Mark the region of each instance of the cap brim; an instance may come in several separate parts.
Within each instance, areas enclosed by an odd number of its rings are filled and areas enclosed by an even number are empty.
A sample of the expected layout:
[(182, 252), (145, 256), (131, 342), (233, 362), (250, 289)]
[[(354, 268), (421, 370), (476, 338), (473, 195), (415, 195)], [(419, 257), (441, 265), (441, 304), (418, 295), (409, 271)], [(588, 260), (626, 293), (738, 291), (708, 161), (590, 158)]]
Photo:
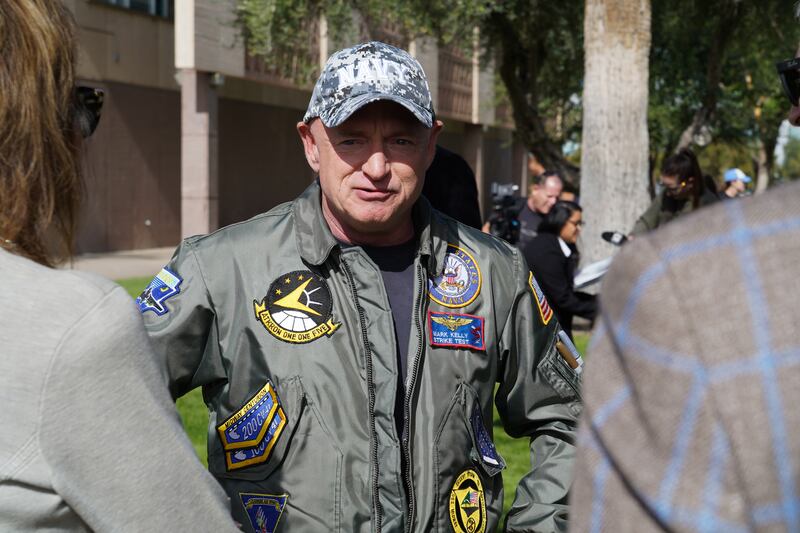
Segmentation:
[(427, 129), (433, 127), (433, 114), (431, 110), (426, 109), (407, 99), (393, 94), (381, 93), (366, 93), (348, 99), (342, 102), (336, 104), (320, 112), (319, 117), (325, 126), (331, 128), (337, 127), (346, 121), (357, 111), (367, 105), (379, 101), (390, 101), (398, 104), (402, 106), (412, 113)]

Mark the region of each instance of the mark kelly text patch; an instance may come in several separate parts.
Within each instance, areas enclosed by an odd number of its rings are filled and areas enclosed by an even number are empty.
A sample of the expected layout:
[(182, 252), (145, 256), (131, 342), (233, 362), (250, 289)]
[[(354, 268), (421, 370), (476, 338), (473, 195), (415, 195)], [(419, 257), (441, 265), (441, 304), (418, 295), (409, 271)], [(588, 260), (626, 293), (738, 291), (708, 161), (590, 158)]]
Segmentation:
[(484, 318), (473, 315), (428, 311), (428, 327), (430, 334), (430, 342), (432, 346), (463, 348), (485, 351), (484, 330)]

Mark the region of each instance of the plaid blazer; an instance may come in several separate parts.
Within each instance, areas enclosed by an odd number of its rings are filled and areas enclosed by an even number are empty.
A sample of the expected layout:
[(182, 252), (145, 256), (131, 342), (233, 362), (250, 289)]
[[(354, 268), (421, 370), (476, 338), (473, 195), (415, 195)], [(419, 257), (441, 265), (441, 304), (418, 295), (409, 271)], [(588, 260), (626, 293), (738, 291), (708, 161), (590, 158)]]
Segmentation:
[(571, 505), (571, 530), (583, 532), (716, 531), (800, 531), (800, 278), (800, 183), (778, 187), (758, 197), (723, 202), (676, 221), (647, 236), (640, 236), (622, 251), (607, 275), (601, 296), (602, 314), (590, 345), (584, 376), (584, 412), (579, 434), (579, 449)]

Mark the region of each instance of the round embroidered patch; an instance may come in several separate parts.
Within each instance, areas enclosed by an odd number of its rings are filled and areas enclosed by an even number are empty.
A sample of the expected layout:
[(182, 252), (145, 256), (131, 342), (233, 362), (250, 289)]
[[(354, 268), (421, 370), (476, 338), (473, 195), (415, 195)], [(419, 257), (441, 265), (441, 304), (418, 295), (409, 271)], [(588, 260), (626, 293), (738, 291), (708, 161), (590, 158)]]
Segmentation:
[(442, 274), (429, 281), (429, 297), (434, 301), (444, 306), (453, 308), (464, 307), (473, 302), (480, 292), (482, 279), (480, 270), (474, 258), (466, 251), (449, 243), (445, 257), (445, 266)]
[(468, 469), (459, 476), (454, 484), (450, 494), (449, 505), (450, 520), (455, 532), (462, 533), (485, 533), (487, 522), (484, 491), (479, 477), (476, 471), (472, 469)]
[(330, 291), (325, 281), (320, 277), (306, 270), (284, 274), (272, 282), (268, 292), (260, 303), (254, 300), (253, 304), (256, 317), (273, 336), (283, 341), (293, 343), (308, 343), (324, 335), (330, 336), (341, 324), (332, 321), (332, 300)]

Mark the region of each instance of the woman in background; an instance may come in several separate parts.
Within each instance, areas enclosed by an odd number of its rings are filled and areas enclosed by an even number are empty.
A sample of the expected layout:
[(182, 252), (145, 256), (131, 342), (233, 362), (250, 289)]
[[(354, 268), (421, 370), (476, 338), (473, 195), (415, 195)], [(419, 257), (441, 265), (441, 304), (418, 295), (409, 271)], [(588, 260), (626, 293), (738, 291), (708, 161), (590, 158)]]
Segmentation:
[(688, 149), (682, 149), (677, 153), (666, 158), (662, 161), (660, 183), (663, 190), (656, 196), (649, 207), (637, 220), (630, 235), (640, 234), (653, 230), (683, 214), (691, 212), (701, 207), (716, 202), (718, 198), (713, 182), (710, 187), (704, 178), (697, 159), (692, 151)]
[(593, 320), (597, 312), (597, 303), (595, 295), (574, 291), (574, 276), (579, 258), (576, 244), (583, 223), (581, 207), (577, 203), (559, 201), (551, 209), (540, 224), (537, 236), (525, 246), (523, 252), (531, 270), (557, 317), (562, 328), (572, 339), (572, 324), (574, 315)]
[(166, 386), (165, 371), (153, 356), (135, 304), (125, 291), (106, 279), (52, 267), (71, 253), (82, 186), (78, 156), (82, 134), (89, 134), (97, 122), (101, 95), (95, 90), (75, 87), (75, 29), (71, 15), (61, 0), (1, 0), (0, 9), (0, 223), (0, 427), (0, 531), (70, 530), (75, 531), (235, 531), (224, 493), (199, 462), (183, 430)]

